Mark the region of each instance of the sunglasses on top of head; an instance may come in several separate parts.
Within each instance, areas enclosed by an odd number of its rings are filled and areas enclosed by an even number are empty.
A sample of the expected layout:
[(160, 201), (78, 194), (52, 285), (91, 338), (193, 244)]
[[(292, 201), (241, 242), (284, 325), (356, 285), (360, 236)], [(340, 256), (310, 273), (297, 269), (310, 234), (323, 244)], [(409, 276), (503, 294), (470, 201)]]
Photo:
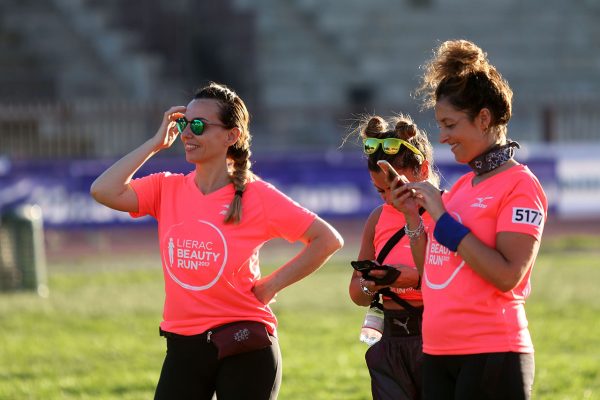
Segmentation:
[(193, 134), (197, 136), (202, 135), (204, 131), (206, 126), (210, 126), (212, 125), (219, 126), (225, 128), (226, 126), (222, 124), (206, 122), (199, 118), (195, 118), (190, 121), (188, 121), (185, 117), (181, 117), (175, 120), (177, 128), (180, 133), (184, 133), (183, 132), (189, 123), (190, 129)]
[(376, 152), (380, 144), (385, 154), (393, 155), (398, 153), (403, 145), (415, 154), (420, 156), (424, 158), (422, 152), (415, 147), (415, 146), (404, 140), (399, 138), (386, 138), (382, 139), (374, 138), (365, 138), (363, 141), (364, 148), (363, 149), (364, 153), (370, 155)]

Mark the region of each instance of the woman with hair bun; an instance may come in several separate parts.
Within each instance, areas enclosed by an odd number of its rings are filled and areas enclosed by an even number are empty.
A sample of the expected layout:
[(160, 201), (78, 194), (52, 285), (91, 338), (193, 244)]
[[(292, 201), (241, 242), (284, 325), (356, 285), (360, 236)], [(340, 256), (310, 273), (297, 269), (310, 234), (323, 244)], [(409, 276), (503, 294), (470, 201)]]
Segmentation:
[[(402, 228), (398, 242), (398, 228), (405, 225), (404, 215), (392, 206), (390, 200), (390, 182), (387, 171), (382, 170), (378, 163), (386, 161), (410, 181), (427, 181), (434, 187), (438, 185), (439, 179), (433, 168), (432, 149), (426, 134), (417, 127), (408, 116), (398, 115), (388, 122), (379, 116), (367, 116), (359, 125), (358, 129), (367, 157), (367, 166), (373, 184), (385, 203), (372, 211), (365, 224), (358, 259), (372, 261), (378, 265), (387, 265), (400, 273), (390, 282), (386, 283), (376, 280), (386, 277), (385, 270), (372, 270), (366, 277), (362, 272), (354, 271), (349, 286), (350, 297), (356, 305), (367, 306), (379, 301), (380, 293), (383, 297), (384, 326), (382, 339), (371, 346), (365, 356), (371, 379), (372, 399), (420, 399), (422, 390), (421, 379), (422, 346), (421, 325), (423, 306), (420, 288), (421, 280), (410, 251), (409, 240)], [(425, 213), (422, 217), (427, 221), (430, 217)]]
[[(470, 165), (472, 171), (459, 178), (443, 201), (436, 187), (426, 182), (419, 182), (402, 185), (396, 180), (392, 185), (392, 202), (405, 211), (406, 229), (421, 232), (411, 243), (413, 253), (422, 272), (425, 310), (423, 319), (424, 381), (424, 399), (456, 399), (530, 399), (534, 375), (533, 344), (528, 330), (524, 304), (531, 290), (530, 274), (538, 252), (543, 229), (547, 216), (547, 199), (542, 187), (532, 172), (513, 158), (517, 143), (507, 138), (507, 124), (511, 116), (512, 90), (478, 46), (466, 40), (454, 40), (442, 43), (426, 66), (421, 87), (416, 91), (424, 97), (425, 106), (434, 108), (440, 130), (439, 142), (449, 145), (457, 163)], [(415, 201), (430, 214), (432, 220), (421, 219), (416, 208), (406, 207), (406, 203)]]
[[(187, 106), (175, 106), (165, 112), (160, 127), (154, 136), (119, 160), (96, 179), (91, 188), (92, 195), (99, 202), (113, 209), (129, 212), (134, 217), (149, 215), (158, 220), (158, 232), (165, 286), (164, 312), (159, 331), (166, 339), (167, 350), (154, 399), (212, 399), (215, 393), (219, 399), (277, 399), (282, 375), (281, 355), (277, 338), (277, 321), (269, 305), (279, 291), (307, 276), (321, 266), (343, 243), (341, 236), (326, 222), (253, 174), (250, 169), (249, 113), (242, 99), (226, 85), (211, 83), (197, 92)], [(157, 173), (131, 180), (137, 170), (151, 157), (174, 143), (178, 135), (182, 139), (186, 160), (194, 166), (188, 174)], [(259, 251), (262, 245), (273, 238), (282, 238), (292, 242), (299, 241), (304, 245), (300, 253), (268, 275), (260, 276)]]

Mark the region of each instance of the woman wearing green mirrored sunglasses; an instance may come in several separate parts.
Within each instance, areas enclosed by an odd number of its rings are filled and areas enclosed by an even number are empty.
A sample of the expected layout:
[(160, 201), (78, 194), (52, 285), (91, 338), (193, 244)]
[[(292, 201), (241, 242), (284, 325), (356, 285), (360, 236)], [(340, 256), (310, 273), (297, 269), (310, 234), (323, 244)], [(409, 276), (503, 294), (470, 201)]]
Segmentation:
[[(164, 115), (162, 125), (153, 137), (114, 164), (92, 184), (91, 193), (97, 201), (113, 209), (129, 212), (136, 217), (150, 215), (158, 221), (160, 252), (164, 273), (165, 302), (160, 332), (166, 338), (167, 350), (154, 399), (212, 399), (214, 394), (221, 400), (253, 399), (264, 400), (277, 398), (282, 376), (282, 362), (277, 336), (277, 320), (269, 305), (278, 292), (318, 269), (344, 243), (338, 232), (314, 213), (301, 206), (268, 183), (255, 177), (250, 169), (249, 113), (242, 99), (226, 86), (212, 83), (197, 92), (187, 106), (172, 107)], [(173, 144), (178, 135), (183, 143), (186, 160), (193, 166), (187, 175), (164, 172), (131, 179), (138, 169), (152, 156)], [(267, 242), (276, 238), (303, 244), (300, 253), (269, 274), (261, 275), (258, 250)]]
[[(365, 224), (358, 260), (369, 260), (391, 266), (401, 272), (395, 281), (387, 285), (379, 284), (358, 272), (353, 273), (349, 287), (350, 298), (357, 305), (384, 309), (384, 327), (380, 340), (373, 344), (377, 337), (361, 330), (361, 340), (372, 345), (365, 356), (371, 379), (372, 399), (419, 399), (422, 391), (421, 380), (422, 341), (421, 326), (423, 303), (420, 287), (421, 280), (410, 251), (409, 238), (402, 229), (407, 224), (403, 214), (391, 204), (391, 186), (387, 171), (382, 171), (377, 162), (385, 160), (408, 181), (429, 181), (438, 186), (439, 179), (433, 170), (432, 149), (426, 134), (417, 127), (408, 116), (399, 115), (389, 121), (377, 116), (366, 117), (359, 125), (358, 132), (362, 140), (364, 152), (367, 156), (367, 166), (373, 185), (380, 195), (384, 203), (372, 211)], [(371, 271), (368, 276), (381, 279), (385, 271)], [(400, 231), (404, 235), (396, 244), (390, 240)], [(414, 199), (409, 206), (418, 208)], [(386, 255), (383, 249), (393, 245)], [(426, 221), (431, 218), (425, 213), (423, 217)], [(379, 301), (382, 296), (383, 304)]]
[(183, 133), (188, 125), (190, 126), (190, 130), (194, 135), (199, 136), (203, 134), (206, 126), (218, 126), (223, 128), (227, 128), (224, 124), (214, 123), (210, 123), (201, 118), (195, 118), (189, 121), (184, 117), (177, 118), (175, 121), (179, 133)]

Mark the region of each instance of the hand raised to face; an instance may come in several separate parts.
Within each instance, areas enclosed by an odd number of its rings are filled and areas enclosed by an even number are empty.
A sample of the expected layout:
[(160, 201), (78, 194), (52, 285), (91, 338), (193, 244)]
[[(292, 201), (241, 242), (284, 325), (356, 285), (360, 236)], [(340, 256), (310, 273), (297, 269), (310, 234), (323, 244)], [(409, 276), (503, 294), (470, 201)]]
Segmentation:
[(377, 163), (386, 176), (390, 185), (390, 195), (389, 202), (398, 210), (406, 214), (409, 213), (417, 213), (419, 206), (415, 200), (415, 190), (407, 186), (411, 183), (404, 175), (399, 174), (389, 162), (385, 160), (379, 160)]

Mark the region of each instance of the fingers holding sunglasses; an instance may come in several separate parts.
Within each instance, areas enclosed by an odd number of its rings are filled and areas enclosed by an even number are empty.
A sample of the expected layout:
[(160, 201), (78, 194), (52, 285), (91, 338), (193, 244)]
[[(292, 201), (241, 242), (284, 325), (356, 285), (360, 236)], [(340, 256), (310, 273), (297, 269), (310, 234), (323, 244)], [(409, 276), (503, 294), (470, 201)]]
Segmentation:
[[(175, 106), (168, 110), (165, 114), (167, 114), (169, 121), (176, 121), (176, 120), (185, 116), (185, 112), (187, 108), (184, 106)], [(176, 109), (176, 112), (171, 110)]]
[(177, 118), (181, 118), (186, 110), (186, 106), (173, 106), (164, 113), (162, 122), (160, 127), (153, 138), (155, 144), (155, 148), (157, 151), (170, 147), (176, 139), (179, 132), (178, 132), (175, 121)]

